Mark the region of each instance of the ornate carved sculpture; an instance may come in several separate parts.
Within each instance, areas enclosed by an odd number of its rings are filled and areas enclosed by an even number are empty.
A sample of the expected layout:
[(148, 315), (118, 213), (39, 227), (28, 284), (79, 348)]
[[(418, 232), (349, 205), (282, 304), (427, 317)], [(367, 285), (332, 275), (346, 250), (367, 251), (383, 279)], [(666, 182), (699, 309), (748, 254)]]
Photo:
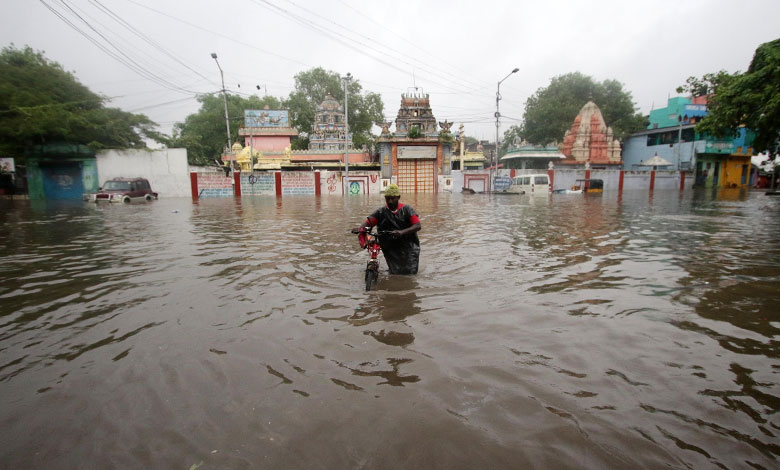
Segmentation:
[(392, 120), (391, 122), (381, 122), (376, 124), (382, 128), (381, 133), (383, 135), (391, 134), (390, 133), (389, 128), (392, 124)]
[(561, 149), (563, 154), (579, 163), (587, 162), (612, 164), (620, 163), (620, 144), (614, 137), (612, 129), (606, 125), (601, 112), (596, 104), (590, 101), (579, 112), (570, 130), (566, 131)]
[(445, 121), (443, 122), (439, 122), (439, 126), (441, 127), (443, 133), (450, 133), (450, 129), (453, 123), (449, 122), (445, 118)]

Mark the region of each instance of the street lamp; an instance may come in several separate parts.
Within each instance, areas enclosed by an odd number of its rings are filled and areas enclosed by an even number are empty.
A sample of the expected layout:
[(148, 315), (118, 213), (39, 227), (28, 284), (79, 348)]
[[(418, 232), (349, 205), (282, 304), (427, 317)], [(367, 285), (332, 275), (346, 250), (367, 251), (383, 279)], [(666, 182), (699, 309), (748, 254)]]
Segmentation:
[(223, 98), (224, 104), (225, 117), (227, 136), (228, 147), (227, 148), (230, 154), (231, 172), (233, 169), (233, 165), (232, 146), (229, 123), (227, 102), (226, 95), (226, 91), (224, 83), (224, 74), (219, 63), (217, 59), (217, 54), (212, 52), (211, 56), (215, 61), (219, 69), (221, 75), (222, 87)]
[(495, 166), (497, 174), (498, 165), (499, 145), (499, 132), (500, 120), (499, 103), (501, 99), (500, 90), (500, 84), (508, 78), (513, 74), (519, 71), (519, 68), (514, 68), (509, 74), (497, 83), (496, 104), (496, 111), (495, 115), (496, 119), (496, 143), (494, 157), (494, 165), (491, 165), (489, 175), (490, 180), (488, 184), (492, 185), (491, 190), (495, 190), (494, 186), (493, 175), (493, 167)]

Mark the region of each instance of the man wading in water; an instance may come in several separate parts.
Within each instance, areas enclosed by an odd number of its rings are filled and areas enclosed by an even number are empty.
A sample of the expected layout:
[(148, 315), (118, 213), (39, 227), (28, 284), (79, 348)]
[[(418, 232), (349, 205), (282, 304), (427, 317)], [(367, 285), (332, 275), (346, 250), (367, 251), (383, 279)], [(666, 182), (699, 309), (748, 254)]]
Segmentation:
[(421, 229), (420, 218), (411, 206), (400, 203), (400, 190), (396, 184), (390, 184), (385, 191), (386, 206), (377, 209), (357, 228), (352, 229), (352, 233), (358, 233), (367, 227), (377, 226), (378, 231), (391, 232), (389, 236), (379, 237), (380, 245), (391, 274), (417, 274), (420, 254), (420, 243), (416, 233)]

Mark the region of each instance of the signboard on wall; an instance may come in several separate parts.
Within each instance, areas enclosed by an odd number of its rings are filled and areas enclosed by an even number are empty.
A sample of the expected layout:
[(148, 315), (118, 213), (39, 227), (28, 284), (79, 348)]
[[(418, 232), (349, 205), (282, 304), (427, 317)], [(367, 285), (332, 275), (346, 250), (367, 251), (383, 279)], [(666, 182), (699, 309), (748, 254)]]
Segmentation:
[(285, 127), (289, 127), (289, 114), (288, 110), (273, 110), (265, 109), (263, 110), (245, 110), (245, 127), (276, 128)]
[(5, 173), (10, 173), (15, 172), (15, 169), (14, 158), (0, 158), (0, 172)]
[(734, 153), (734, 146), (732, 141), (707, 141), (705, 147), (705, 153), (730, 154)]
[(397, 157), (399, 159), (436, 159), (437, 153), (437, 146), (398, 146)]

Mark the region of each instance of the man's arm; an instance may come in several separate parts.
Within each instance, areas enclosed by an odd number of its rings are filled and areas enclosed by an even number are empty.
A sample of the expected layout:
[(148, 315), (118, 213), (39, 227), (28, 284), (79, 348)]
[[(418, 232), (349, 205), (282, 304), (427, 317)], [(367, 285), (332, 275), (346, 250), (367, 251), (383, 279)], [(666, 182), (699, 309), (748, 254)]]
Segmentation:
[(417, 232), (421, 230), (421, 226), (420, 222), (418, 222), (405, 229), (392, 231), (396, 237), (399, 237), (412, 234)]
[(365, 219), (361, 225), (352, 229), (352, 233), (358, 233), (362, 231), (366, 228), (375, 226), (377, 221), (370, 216)]
[(413, 234), (421, 230), (420, 218), (412, 208), (411, 213), (409, 219), (410, 226), (404, 229), (398, 230), (393, 230), (393, 237), (400, 237), (408, 235)]

